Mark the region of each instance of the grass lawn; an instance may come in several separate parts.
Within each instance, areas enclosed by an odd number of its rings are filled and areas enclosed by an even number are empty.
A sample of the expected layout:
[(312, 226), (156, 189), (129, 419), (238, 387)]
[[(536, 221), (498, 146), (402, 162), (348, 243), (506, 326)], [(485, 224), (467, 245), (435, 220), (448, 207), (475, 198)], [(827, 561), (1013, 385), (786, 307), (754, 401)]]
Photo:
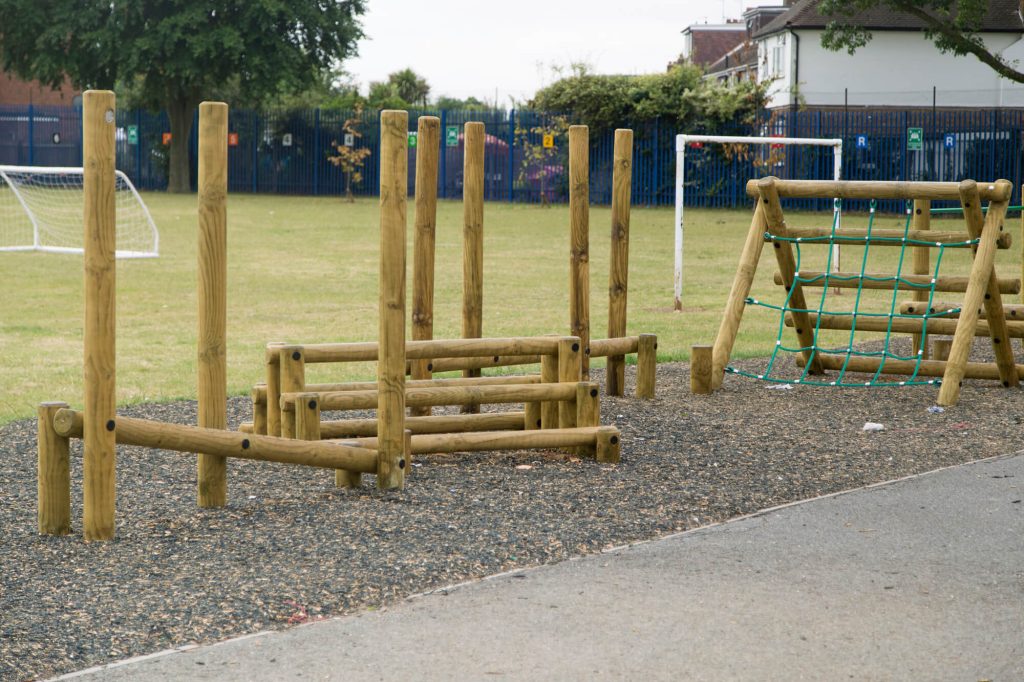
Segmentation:
[[(229, 291), (228, 330), (229, 393), (242, 394), (262, 378), (262, 348), (268, 341), (305, 342), (374, 340), (377, 334), (377, 203), (374, 198), (347, 205), (337, 198), (232, 195), (229, 199)], [(162, 401), (195, 397), (196, 277), (196, 196), (144, 194), (160, 232), (161, 256), (157, 259), (118, 261), (117, 320), (118, 402)], [(673, 209), (633, 208), (631, 226), (628, 333), (658, 333), (660, 360), (686, 360), (691, 344), (713, 342), (750, 218), (750, 211), (686, 210), (684, 312), (673, 313)], [(59, 399), (80, 407), (82, 398), (82, 256), (32, 253), (0, 253), (0, 268), (10, 286), (0, 300), (0, 423), (33, 415), (38, 402)], [(485, 206), (484, 334), (490, 337), (568, 332), (568, 206), (544, 207), (490, 203)], [(454, 337), (460, 333), (462, 203), (448, 200), (439, 204), (436, 265), (435, 338)], [(607, 292), (610, 208), (591, 208), (591, 321), (593, 338), (606, 336)], [(734, 356), (766, 355), (777, 336), (778, 314), (747, 308)], [(315, 382), (374, 377), (371, 364), (311, 367), (308, 379)], [(765, 248), (753, 294), (782, 303), (778, 288), (771, 284), (775, 261)], [(868, 271), (894, 270), (899, 249), (874, 249)], [(1019, 276), (1019, 246), (996, 257), (1001, 276)], [(791, 226), (829, 226), (831, 214), (790, 214)], [(943, 273), (967, 275), (966, 251), (945, 256)], [(804, 268), (823, 269), (824, 247), (805, 248)], [(860, 270), (861, 250), (845, 248), (843, 270)], [(903, 217), (883, 216), (875, 222), (878, 227), (902, 227)], [(879, 291), (868, 303), (886, 308), (892, 295)], [(844, 227), (865, 226), (866, 216), (847, 216)], [(943, 219), (937, 229), (959, 229), (963, 221)], [(834, 302), (833, 309), (852, 304), (849, 291)], [(1007, 224), (1019, 245), (1018, 220)], [(409, 200), (410, 252), (413, 202)], [(821, 294), (809, 289), (809, 300)]]

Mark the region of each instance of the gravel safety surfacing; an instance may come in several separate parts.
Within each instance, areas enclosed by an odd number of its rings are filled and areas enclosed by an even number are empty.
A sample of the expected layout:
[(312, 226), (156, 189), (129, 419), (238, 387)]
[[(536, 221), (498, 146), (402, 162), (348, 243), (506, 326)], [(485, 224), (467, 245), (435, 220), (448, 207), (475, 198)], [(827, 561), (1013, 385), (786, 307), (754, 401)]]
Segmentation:
[[(771, 384), (730, 376), (712, 396), (691, 396), (687, 364), (659, 364), (657, 399), (603, 398), (602, 423), (615, 423), (624, 431), (622, 463), (607, 466), (559, 453), (491, 453), (419, 458), (401, 492), (378, 492), (370, 476), (359, 490), (335, 489), (331, 471), (235, 460), (229, 466), (229, 506), (207, 511), (196, 508), (194, 456), (122, 447), (118, 451), (117, 540), (86, 545), (81, 538), (81, 448), (73, 444), (73, 536), (51, 537), (36, 535), (35, 421), (20, 421), (0, 428), (0, 680), (18, 680), (50, 676), (190, 643), (202, 643), (366, 609), (377, 609), (416, 593), (515, 568), (545, 564), (726, 519), (777, 505), (1017, 450), (1024, 409), (1021, 393), (989, 382), (966, 382), (959, 405), (942, 413), (929, 412), (938, 392), (935, 387), (860, 389), (768, 389)], [(124, 414), (194, 424), (195, 402), (133, 406)], [(228, 409), (231, 426), (250, 418), (248, 401), (232, 398)], [(864, 433), (866, 421), (883, 423), (885, 431)], [(764, 361), (746, 361), (736, 364), (752, 370)]]

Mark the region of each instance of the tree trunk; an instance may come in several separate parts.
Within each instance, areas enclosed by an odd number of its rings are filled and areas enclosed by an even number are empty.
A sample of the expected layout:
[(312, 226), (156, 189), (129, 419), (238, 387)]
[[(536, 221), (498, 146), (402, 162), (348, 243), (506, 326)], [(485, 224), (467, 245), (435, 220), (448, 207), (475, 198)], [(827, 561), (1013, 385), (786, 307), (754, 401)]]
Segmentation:
[(170, 98), (167, 108), (172, 136), (170, 148), (169, 173), (167, 191), (173, 193), (187, 193), (191, 191), (190, 176), (189, 149), (188, 144), (196, 105), (189, 97), (179, 96)]

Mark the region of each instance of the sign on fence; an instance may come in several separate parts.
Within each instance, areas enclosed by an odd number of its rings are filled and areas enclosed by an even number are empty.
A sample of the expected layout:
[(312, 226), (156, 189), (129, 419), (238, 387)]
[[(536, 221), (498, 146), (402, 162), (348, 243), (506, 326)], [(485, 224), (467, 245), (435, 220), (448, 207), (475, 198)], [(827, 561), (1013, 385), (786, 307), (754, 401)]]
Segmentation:
[(410, 131), (408, 134), (408, 148), (415, 148), (417, 145), (418, 133), (414, 131)]
[(458, 126), (446, 126), (446, 146), (453, 147), (458, 146)]
[(921, 151), (923, 148), (923, 127), (907, 128), (907, 149), (910, 151)]
[(127, 128), (127, 143), (130, 145), (137, 145), (139, 141), (138, 132), (138, 125), (129, 125)]
[(285, 133), (282, 137), (282, 146), (289, 147), (293, 146), (293, 137), (292, 133)]
[(344, 146), (349, 147), (354, 147), (354, 133), (346, 133), (344, 136)]
[(868, 149), (868, 139), (866, 135), (856, 135), (856, 149)]
[(554, 148), (554, 134), (544, 134), (542, 142), (544, 148)]
[(946, 149), (954, 149), (956, 142), (956, 138), (955, 134), (947, 133), (944, 137), (944, 145)]
[(239, 144), (239, 134), (236, 132), (229, 132), (228, 137), (228, 145), (231, 147), (237, 147)]
[(163, 132), (161, 138), (163, 146), (170, 145), (172, 140), (172, 134), (169, 132)]

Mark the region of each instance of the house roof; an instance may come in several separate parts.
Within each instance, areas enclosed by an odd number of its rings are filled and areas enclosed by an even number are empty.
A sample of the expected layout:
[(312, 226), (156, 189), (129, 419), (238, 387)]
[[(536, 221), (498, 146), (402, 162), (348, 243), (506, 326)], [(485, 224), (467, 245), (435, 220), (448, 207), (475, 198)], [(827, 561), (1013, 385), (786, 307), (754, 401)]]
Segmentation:
[(716, 61), (747, 38), (745, 26), (737, 24), (733, 27), (724, 28), (717, 26), (708, 30), (699, 25), (694, 25), (687, 28), (691, 35), (691, 49), (688, 58), (691, 63), (703, 66)]
[(757, 64), (757, 45), (751, 41), (745, 41), (711, 64), (707, 66), (705, 70), (706, 74), (711, 75), (734, 69), (743, 66), (752, 66)]
[[(849, 17), (824, 16), (817, 11), (820, 0), (796, 0), (788, 11), (773, 20), (754, 34), (754, 39), (789, 29), (824, 29), (833, 18), (841, 18), (853, 24), (872, 30), (922, 30), (926, 27), (920, 20), (908, 14), (892, 10), (884, 6), (877, 6)], [(1022, 29), (1022, 22), (1018, 12), (1020, 6), (1018, 0), (988, 0), (988, 10), (981, 21), (980, 32), (1005, 32), (1020, 33)]]

